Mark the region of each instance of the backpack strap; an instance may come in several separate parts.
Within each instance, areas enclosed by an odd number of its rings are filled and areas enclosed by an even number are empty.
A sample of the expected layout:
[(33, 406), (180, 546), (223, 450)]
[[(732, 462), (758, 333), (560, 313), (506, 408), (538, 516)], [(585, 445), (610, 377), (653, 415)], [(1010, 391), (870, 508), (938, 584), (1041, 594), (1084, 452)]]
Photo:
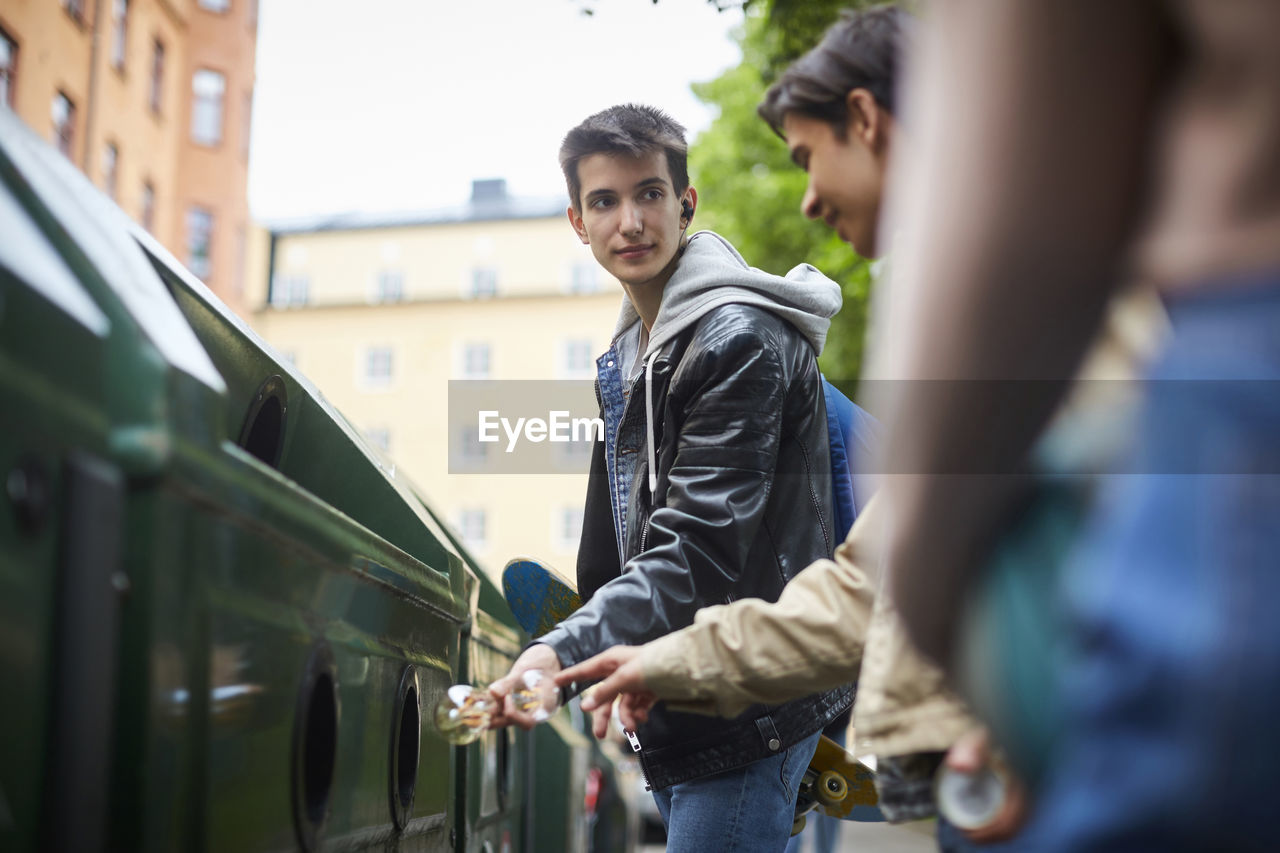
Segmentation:
[(861, 454), (870, 451), (877, 442), (880, 426), (877, 420), (854, 403), (823, 376), (822, 380), (830, 448), (835, 518), (840, 541), (848, 534), (860, 510), (855, 487), (856, 458)]

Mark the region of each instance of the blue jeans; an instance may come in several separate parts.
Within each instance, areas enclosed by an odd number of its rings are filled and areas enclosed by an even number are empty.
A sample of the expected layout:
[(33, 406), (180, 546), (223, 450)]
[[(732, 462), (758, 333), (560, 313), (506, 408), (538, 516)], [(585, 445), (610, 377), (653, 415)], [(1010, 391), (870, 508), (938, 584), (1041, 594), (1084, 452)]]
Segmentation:
[(668, 832), (667, 853), (781, 853), (786, 846), (792, 826), (799, 784), (815, 750), (820, 733), (815, 733), (778, 755), (759, 760), (741, 768), (684, 782), (653, 793)]
[[(835, 853), (836, 844), (839, 839), (841, 824), (839, 819), (828, 816), (819, 809), (814, 809), (808, 813), (804, 830), (790, 839), (785, 848), (786, 853), (799, 853), (803, 837), (813, 838), (812, 853)], [(843, 748), (847, 742), (847, 727), (842, 727), (839, 732), (829, 737)], [(840, 718), (847, 724), (847, 717)]]
[(1258, 286), (1177, 299), (1170, 304), (1173, 340), (1148, 375), (1143, 413), (1127, 473), (1107, 476), (1083, 542), (1067, 567), (1063, 592), (1070, 620), (1070, 648), (1060, 680), (1066, 723), (1025, 838), (1029, 849), (1055, 851), (1279, 850), (1280, 826), (1274, 811), (1280, 783), (1280, 435), (1280, 276)]

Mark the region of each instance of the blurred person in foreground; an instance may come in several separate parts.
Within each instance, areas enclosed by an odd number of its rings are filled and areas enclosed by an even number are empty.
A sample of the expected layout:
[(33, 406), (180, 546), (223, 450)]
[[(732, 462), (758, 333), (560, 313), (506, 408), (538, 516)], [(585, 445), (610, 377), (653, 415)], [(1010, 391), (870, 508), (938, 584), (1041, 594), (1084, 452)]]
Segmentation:
[(1274, 608), (1280, 597), (1280, 87), (1280, 4), (1267, 0), (1152, 2), (952, 0), (932, 7), (906, 107), (913, 133), (890, 204), (913, 265), (899, 268), (878, 332), (873, 371), (896, 381), (881, 413), (891, 425), (885, 444), (888, 555), (894, 597), (917, 645), (948, 667), (957, 660), (960, 616), (953, 605), (971, 590), (1024, 481), (1018, 474), (1100, 325), (1107, 301), (1122, 282), (1137, 275), (1157, 285), (1170, 318), (1170, 338), (1145, 373), (1142, 409), (1126, 456), (1111, 469), (1063, 573), (1068, 655), (1057, 674), (1062, 716), (1035, 814), (1022, 839), (1039, 851), (1280, 850), (1274, 791), (1280, 782), (1280, 623)]
[[(774, 702), (849, 681), (861, 668), (854, 713), (858, 754), (875, 753), (882, 812), (893, 822), (934, 816), (933, 785), (936, 768), (950, 748), (952, 765), (971, 773), (991, 760), (984, 731), (943, 685), (941, 673), (918, 655), (900, 630), (891, 600), (881, 589), (879, 541), (884, 517), (879, 498), (872, 497), (832, 560), (815, 562), (785, 588), (776, 604), (749, 599), (701, 609), (692, 626), (640, 647), (616, 647), (559, 675), (561, 684), (605, 678), (583, 700), (584, 709), (607, 708), (617, 694), (626, 693), (618, 709), (625, 726), (639, 725), (661, 698), (669, 706), (732, 717), (753, 702)], [(788, 68), (768, 91), (758, 111), (788, 145), (793, 161), (810, 175), (802, 206), (805, 216), (824, 219), (861, 256), (881, 255), (877, 233), (887, 165), (899, 131), (894, 115), (895, 78), (912, 22), (902, 10), (884, 6), (842, 16), (815, 48)], [(1023, 814), (1021, 791), (1014, 786), (1005, 810), (988, 829), (969, 835), (971, 841), (988, 842), (1009, 838)], [(942, 821), (938, 837), (945, 850), (960, 850), (968, 846), (959, 832)], [(599, 721), (595, 733), (602, 737), (605, 722)]]
[[(744, 597), (775, 599), (799, 569), (834, 549), (832, 481), (826, 411), (816, 358), (841, 299), (838, 285), (805, 263), (783, 277), (751, 268), (727, 241), (709, 230), (686, 236), (699, 200), (689, 181), (683, 128), (659, 109), (627, 103), (590, 116), (566, 135), (559, 154), (570, 197), (568, 222), (602, 267), (620, 281), (625, 298), (609, 350), (597, 360), (598, 390), (606, 436), (593, 450), (578, 563), (578, 587), (585, 604), (523, 652), (508, 675), (490, 687), (505, 697), (520, 672), (537, 667), (551, 674), (617, 643), (646, 641), (691, 623), (699, 607)], [(781, 703), (744, 705), (727, 722), (660, 708), (629, 734), (668, 831), (668, 851), (781, 851), (788, 840), (799, 784), (824, 726), (849, 706), (852, 693), (847, 683)], [(507, 700), (503, 722), (533, 723)], [(608, 708), (595, 721), (602, 732)]]

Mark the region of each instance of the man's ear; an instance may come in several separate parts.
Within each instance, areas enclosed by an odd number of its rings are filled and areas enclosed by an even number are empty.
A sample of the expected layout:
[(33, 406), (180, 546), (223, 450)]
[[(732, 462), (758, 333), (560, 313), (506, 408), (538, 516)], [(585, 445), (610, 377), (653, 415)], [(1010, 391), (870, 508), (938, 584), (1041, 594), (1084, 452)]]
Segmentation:
[[(684, 197), (689, 203), (692, 208), (696, 211), (698, 195), (696, 189), (690, 185), (686, 190)], [(687, 223), (685, 227), (689, 227)]]
[(581, 217), (571, 204), (566, 211), (571, 226), (576, 233), (583, 244), (589, 245), (590, 242), (587, 231)]
[(851, 90), (846, 94), (847, 122), (847, 133), (856, 137), (874, 151), (878, 149), (882, 137), (887, 129), (885, 120), (886, 114), (881, 110), (874, 97), (869, 90), (859, 87)]

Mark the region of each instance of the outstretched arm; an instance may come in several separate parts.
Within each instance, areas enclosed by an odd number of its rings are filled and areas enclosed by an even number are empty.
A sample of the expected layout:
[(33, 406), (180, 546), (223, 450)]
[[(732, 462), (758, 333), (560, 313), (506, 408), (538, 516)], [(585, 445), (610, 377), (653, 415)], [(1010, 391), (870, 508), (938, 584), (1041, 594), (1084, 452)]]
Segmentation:
[(877, 539), (880, 513), (878, 498), (865, 507), (846, 542), (837, 549), (834, 561), (824, 560), (807, 567), (785, 588), (776, 604), (752, 598), (706, 608), (697, 613), (695, 624), (639, 647), (617, 646), (558, 674), (558, 684), (604, 679), (583, 698), (584, 710), (606, 705), (623, 694), (622, 722), (641, 721), (659, 698), (681, 709), (733, 717), (753, 703), (785, 701), (853, 681), (860, 663), (878, 581)]

